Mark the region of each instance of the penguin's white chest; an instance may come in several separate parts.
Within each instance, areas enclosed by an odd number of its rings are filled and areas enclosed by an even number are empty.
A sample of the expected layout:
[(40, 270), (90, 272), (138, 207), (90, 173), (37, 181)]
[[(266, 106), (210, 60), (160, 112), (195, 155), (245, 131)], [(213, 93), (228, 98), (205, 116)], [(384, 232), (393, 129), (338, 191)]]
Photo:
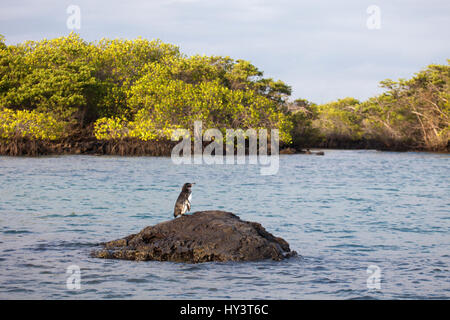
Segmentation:
[(181, 214), (183, 215), (184, 214), (188, 211), (190, 210), (190, 206), (192, 197), (192, 195), (191, 193), (188, 197), (187, 202), (186, 200), (183, 206)]

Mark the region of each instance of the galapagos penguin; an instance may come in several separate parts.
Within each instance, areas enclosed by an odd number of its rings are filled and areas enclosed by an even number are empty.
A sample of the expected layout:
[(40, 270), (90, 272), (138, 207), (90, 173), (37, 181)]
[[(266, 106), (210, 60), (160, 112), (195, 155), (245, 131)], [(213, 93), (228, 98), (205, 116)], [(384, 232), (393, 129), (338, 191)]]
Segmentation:
[(180, 215), (184, 215), (187, 211), (190, 211), (191, 205), (191, 193), (192, 195), (191, 187), (196, 183), (185, 183), (182, 188), (182, 190), (177, 199), (174, 209), (174, 216), (175, 218)]

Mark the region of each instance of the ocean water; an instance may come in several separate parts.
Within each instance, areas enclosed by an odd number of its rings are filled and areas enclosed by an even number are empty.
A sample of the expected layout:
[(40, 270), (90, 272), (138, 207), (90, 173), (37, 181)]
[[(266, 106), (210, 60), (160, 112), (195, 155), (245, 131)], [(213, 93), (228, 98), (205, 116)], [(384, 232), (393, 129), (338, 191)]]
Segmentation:
[[(325, 156), (281, 155), (278, 175), (262, 176), (256, 165), (174, 165), (170, 158), (144, 157), (69, 156), (30, 158), (0, 157), (0, 299), (313, 299), (407, 299), (450, 298), (450, 156), (442, 154), (327, 150)], [(89, 253), (100, 242), (120, 238), (143, 228), (172, 218), (173, 205), (184, 182), (194, 182), (192, 211), (219, 209), (234, 212), (245, 220), (260, 222), (268, 231), (287, 240), (300, 256), (280, 262), (273, 261), (189, 264), (165, 262), (143, 262), (97, 259), (89, 257)], [(80, 268), (80, 289), (69, 289), (67, 268), (73, 264)], [(376, 266), (377, 272), (372, 275), (369, 266)], [(379, 282), (370, 282), (375, 276)]]

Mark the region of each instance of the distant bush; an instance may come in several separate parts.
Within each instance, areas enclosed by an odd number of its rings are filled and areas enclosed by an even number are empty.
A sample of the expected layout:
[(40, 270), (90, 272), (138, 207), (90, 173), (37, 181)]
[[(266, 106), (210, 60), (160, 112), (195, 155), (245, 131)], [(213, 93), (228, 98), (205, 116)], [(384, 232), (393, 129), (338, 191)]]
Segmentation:
[(381, 86), (386, 89), (385, 93), (361, 102), (353, 98), (346, 98), (319, 105), (313, 104), (305, 100), (299, 99), (291, 107), (296, 110), (292, 117), (294, 128), (292, 135), (295, 145), (302, 147), (314, 145), (336, 146), (341, 142), (358, 145), (359, 141), (376, 141), (378, 145), (382, 145), (389, 149), (398, 146), (404, 148), (437, 151), (448, 151), (450, 136), (450, 65), (431, 65), (408, 80), (401, 79), (397, 81), (388, 79), (381, 82)]
[(435, 151), (444, 150), (448, 147), (450, 136), (450, 65), (430, 65), (424, 70), (418, 73), (412, 78), (408, 80), (401, 79), (397, 81), (387, 80), (381, 82), (381, 86), (387, 89), (386, 92), (361, 104), (360, 109), (364, 117), (362, 129), (367, 137), (384, 141), (397, 141), (417, 149), (423, 149)]

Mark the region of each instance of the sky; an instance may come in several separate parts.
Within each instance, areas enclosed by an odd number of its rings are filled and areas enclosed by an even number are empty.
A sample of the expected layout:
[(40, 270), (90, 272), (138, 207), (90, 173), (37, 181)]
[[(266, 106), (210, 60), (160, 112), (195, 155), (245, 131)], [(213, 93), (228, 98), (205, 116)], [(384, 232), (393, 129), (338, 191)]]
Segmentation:
[[(293, 88), (292, 98), (302, 98), (318, 103), (322, 103), (350, 96), (362, 100), (382, 92), (378, 82), (385, 79), (409, 78), (430, 64), (446, 64), (450, 56), (450, 0), (370, 0), (351, 0), (347, 1), (325, 0), (306, 1), (284, 0), (149, 0), (123, 1), (107, 0), (91, 1), (78, 0), (40, 1), (2, 0), (0, 4), (0, 34), (5, 36), (7, 44), (14, 44), (29, 40), (39, 40), (68, 35), (72, 30), (66, 26), (71, 14), (66, 11), (71, 4), (80, 8), (80, 29), (75, 29), (85, 40), (94, 41), (104, 37), (133, 39), (140, 36), (149, 39), (158, 39), (179, 46), (181, 51), (188, 55), (199, 54), (228, 56), (232, 58), (248, 60), (264, 72), (264, 76), (282, 80)], [(370, 6), (376, 6), (376, 11), (371, 10)]]

